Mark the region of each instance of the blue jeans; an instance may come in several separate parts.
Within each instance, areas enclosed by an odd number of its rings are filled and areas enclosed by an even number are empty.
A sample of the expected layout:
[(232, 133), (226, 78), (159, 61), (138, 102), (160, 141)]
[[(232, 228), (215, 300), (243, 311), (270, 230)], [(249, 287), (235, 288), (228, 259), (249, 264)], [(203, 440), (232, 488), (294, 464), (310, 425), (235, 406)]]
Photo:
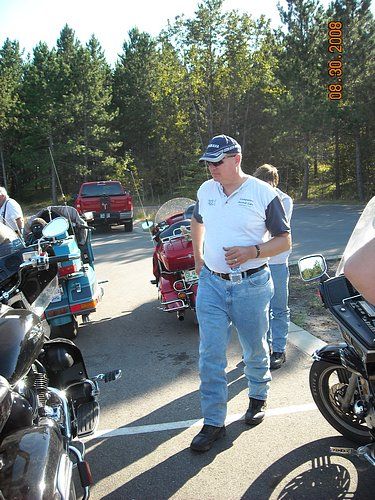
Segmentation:
[(222, 426), (226, 419), (228, 392), (226, 370), (227, 363), (226, 352), (230, 336), (230, 327), (232, 323), (236, 327), (243, 352), (243, 358), (245, 365), (244, 373), (248, 381), (249, 397), (265, 400), (267, 397), (271, 375), (269, 368), (269, 349), (267, 341), (267, 333), (269, 326), (269, 305), (273, 290), (273, 286), (270, 271), (268, 267), (248, 277), (244, 278), (242, 284), (236, 284), (211, 274), (207, 268), (203, 267), (200, 274), (196, 309), (200, 332), (199, 362), (201, 407), (205, 425)]
[(289, 290), (288, 286), (289, 282), (289, 269), (287, 264), (271, 264), (270, 267), (272, 278), (274, 285), (274, 294), (271, 300), (270, 307), (270, 327), (267, 336), (269, 344), (273, 352), (284, 352), (286, 348), (288, 332), (290, 323), (290, 310), (288, 306), (288, 302)]

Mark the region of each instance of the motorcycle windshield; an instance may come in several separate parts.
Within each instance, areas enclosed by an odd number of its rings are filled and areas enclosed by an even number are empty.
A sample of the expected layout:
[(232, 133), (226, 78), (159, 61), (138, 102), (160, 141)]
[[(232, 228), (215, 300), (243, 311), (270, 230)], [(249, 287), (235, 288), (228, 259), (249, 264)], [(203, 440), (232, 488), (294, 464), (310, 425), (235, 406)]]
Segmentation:
[(55, 296), (59, 286), (58, 279), (57, 275), (52, 278), (52, 279), (45, 287), (41, 292), (36, 299), (28, 308), (35, 314), (40, 317), (41, 317), (47, 307), (51, 301), (54, 296)]
[(188, 198), (184, 198), (175, 198), (168, 201), (161, 206), (155, 216), (155, 223), (160, 225), (160, 222), (164, 221), (172, 216), (180, 213), (184, 213), (186, 209), (190, 206), (195, 204), (194, 200)]
[(18, 252), (24, 246), (21, 240), (17, 234), (8, 226), (0, 222), (0, 258)]
[(370, 240), (375, 237), (375, 195), (367, 204), (358, 221), (349, 239), (340, 262), (335, 275), (337, 276), (343, 273), (345, 263), (352, 254)]

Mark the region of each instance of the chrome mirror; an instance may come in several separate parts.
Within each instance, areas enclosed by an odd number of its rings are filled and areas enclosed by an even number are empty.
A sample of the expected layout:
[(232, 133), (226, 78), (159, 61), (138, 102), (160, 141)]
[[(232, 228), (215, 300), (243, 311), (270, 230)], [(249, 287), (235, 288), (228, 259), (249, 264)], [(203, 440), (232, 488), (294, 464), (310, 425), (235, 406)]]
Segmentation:
[(147, 221), (143, 222), (141, 226), (143, 231), (146, 232), (147, 232), (154, 226), (154, 222), (153, 221), (145, 220)]
[(326, 262), (323, 256), (319, 254), (304, 257), (298, 260), (298, 266), (300, 274), (303, 281), (311, 281), (318, 278), (322, 277), (327, 271), (327, 267)]
[(53, 238), (63, 234), (64, 233), (68, 230), (69, 226), (68, 220), (66, 218), (62, 217), (57, 217), (50, 222), (45, 226), (44, 227), (42, 231), (43, 236), (47, 238)]

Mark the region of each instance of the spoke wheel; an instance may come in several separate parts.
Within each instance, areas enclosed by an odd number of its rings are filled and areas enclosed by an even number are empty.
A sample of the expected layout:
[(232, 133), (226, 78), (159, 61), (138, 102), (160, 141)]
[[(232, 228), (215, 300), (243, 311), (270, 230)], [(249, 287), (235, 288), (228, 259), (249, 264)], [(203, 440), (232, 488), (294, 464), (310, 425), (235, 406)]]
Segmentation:
[(358, 389), (355, 390), (353, 399), (350, 403), (348, 408), (343, 408), (343, 400), (347, 390), (350, 377), (355, 376), (340, 365), (334, 365), (321, 361), (315, 361), (312, 366), (310, 372), (310, 387), (313, 398), (324, 418), (339, 432), (346, 437), (360, 444), (368, 444), (372, 439), (364, 418), (354, 413), (354, 406), (355, 402), (361, 399)]

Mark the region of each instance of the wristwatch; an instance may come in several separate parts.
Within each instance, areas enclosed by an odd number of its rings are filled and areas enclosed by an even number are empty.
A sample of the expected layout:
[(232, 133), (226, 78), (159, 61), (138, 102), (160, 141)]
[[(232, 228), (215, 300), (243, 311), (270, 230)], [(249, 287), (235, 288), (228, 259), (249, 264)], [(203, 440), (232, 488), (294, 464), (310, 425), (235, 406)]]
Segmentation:
[(259, 245), (258, 246), (257, 244), (253, 246), (256, 248), (257, 253), (255, 258), (258, 258), (260, 255), (260, 249)]

